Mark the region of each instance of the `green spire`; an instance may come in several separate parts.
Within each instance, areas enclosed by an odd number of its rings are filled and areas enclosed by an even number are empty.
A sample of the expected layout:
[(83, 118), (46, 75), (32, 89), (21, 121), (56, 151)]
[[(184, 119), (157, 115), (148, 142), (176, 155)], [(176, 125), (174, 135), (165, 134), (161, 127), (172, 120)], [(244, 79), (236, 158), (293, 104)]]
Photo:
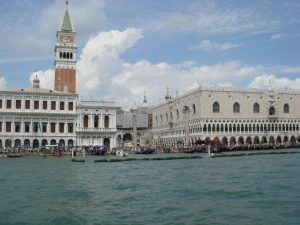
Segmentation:
[(71, 21), (70, 16), (68, 10), (68, 1), (66, 1), (66, 7), (62, 23), (61, 30), (62, 31), (72, 32), (73, 30)]

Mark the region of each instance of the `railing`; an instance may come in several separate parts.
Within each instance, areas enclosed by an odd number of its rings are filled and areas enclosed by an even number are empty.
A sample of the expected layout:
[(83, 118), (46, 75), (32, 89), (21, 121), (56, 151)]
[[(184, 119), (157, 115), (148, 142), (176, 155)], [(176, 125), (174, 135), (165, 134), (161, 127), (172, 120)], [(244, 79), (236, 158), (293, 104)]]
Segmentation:
[(115, 102), (113, 101), (81, 101), (77, 103), (77, 106), (111, 106), (111, 107), (115, 106)]
[(81, 128), (83, 127), (79, 128), (81, 127), (77, 128), (76, 127), (76, 132), (116, 132), (117, 130), (117, 128), (88, 128), (90, 127), (86, 128)]

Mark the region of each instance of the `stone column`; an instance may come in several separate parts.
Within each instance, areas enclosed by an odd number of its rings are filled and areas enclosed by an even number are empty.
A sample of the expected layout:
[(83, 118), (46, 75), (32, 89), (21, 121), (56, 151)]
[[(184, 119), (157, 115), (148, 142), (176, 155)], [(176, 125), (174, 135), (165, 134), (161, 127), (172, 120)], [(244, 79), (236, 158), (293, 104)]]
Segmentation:
[(103, 129), (104, 127), (104, 114), (101, 114), (99, 117), (99, 127)]
[(51, 127), (50, 122), (48, 118), (47, 124), (47, 128), (46, 133), (50, 134), (49, 133), (52, 131), (50, 129), (52, 128), (50, 127), (50, 125)]
[[(190, 111), (188, 106), (184, 106), (183, 108), (183, 112), (185, 117), (185, 145), (188, 146), (189, 144), (189, 115)], [(212, 130), (211, 131), (212, 133)]]
[(88, 124), (88, 128), (92, 128), (93, 127), (92, 124), (92, 114), (88, 114), (88, 121), (89, 119)]
[(131, 109), (133, 117), (133, 144), (134, 152), (137, 148), (137, 118), (136, 120), (137, 114), (137, 108), (135, 104), (134, 105), (132, 109)]
[(69, 121), (65, 120), (64, 129), (64, 133), (68, 133), (68, 122)]

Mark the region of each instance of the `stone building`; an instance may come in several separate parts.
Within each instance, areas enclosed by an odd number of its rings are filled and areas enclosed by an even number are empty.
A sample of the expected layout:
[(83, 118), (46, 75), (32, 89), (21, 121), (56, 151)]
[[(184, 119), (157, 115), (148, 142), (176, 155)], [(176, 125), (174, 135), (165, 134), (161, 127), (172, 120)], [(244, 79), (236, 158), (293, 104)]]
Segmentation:
[(153, 108), (153, 144), (175, 145), (180, 143), (191, 144), (201, 143), (214, 140), (223, 145), (245, 144), (258, 143), (275, 143), (300, 142), (300, 134), (299, 130), (300, 120), (300, 109), (299, 105), (300, 97), (300, 92), (289, 90), (273, 90), (270, 86), (267, 90), (249, 89), (225, 88), (221, 87), (209, 88), (200, 87), (196, 89), (174, 98), (166, 94), (166, 101)]
[(116, 143), (116, 107), (114, 102), (96, 101), (78, 101), (78, 96), (76, 93), (76, 56), (77, 46), (75, 40), (76, 34), (72, 25), (70, 15), (68, 9), (68, 3), (66, 0), (66, 5), (60, 29), (58, 31), (56, 36), (55, 55), (55, 67), (54, 90), (40, 88), (37, 76), (34, 80), (32, 88), (26, 88), (18, 90), (10, 90), (0, 91), (0, 148), (7, 147), (29, 146), (35, 148), (42, 146), (49, 145), (69, 146), (82, 145), (92, 146), (99, 145), (106, 145), (110, 147), (115, 147)]
[(35, 78), (33, 82), (33, 88), (14, 90), (16, 91), (0, 91), (0, 147), (7, 147), (30, 146), (34, 148), (47, 145), (73, 146), (75, 144), (76, 136), (75, 130), (77, 114), (76, 113), (77, 94), (63, 92), (40, 88), (38, 78)]
[[(137, 145), (139, 146), (149, 144), (152, 138), (149, 133), (152, 127), (152, 116), (151, 111), (148, 105), (147, 106), (147, 101), (146, 94), (144, 94), (143, 102), (136, 106), (136, 112), (137, 134)], [(124, 109), (119, 108), (117, 112), (117, 128), (118, 132), (117, 137), (117, 147), (121, 148), (122, 147), (133, 147), (133, 113), (132, 109), (128, 111), (122, 110)]]
[(116, 147), (116, 138), (117, 134), (116, 121), (117, 108), (114, 101), (79, 101), (77, 105), (77, 125), (76, 129), (77, 139), (77, 145), (82, 146), (102, 146), (104, 145), (112, 148)]

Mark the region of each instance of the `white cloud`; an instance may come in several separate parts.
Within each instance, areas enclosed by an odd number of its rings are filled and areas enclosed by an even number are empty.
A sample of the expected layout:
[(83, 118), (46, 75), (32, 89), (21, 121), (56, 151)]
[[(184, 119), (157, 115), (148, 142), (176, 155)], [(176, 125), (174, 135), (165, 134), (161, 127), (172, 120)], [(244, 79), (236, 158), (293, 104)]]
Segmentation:
[(7, 81), (6, 81), (5, 77), (0, 77), (0, 90), (6, 89), (7, 85)]
[(202, 40), (200, 44), (193, 46), (189, 49), (194, 50), (202, 50), (207, 52), (216, 50), (219, 51), (226, 51), (230, 49), (239, 47), (242, 45), (238, 44), (235, 44), (227, 42), (223, 43), (215, 43), (209, 40)]
[(274, 34), (276, 35), (272, 35), (270, 38), (271, 41), (279, 40), (284, 38), (286, 36), (283, 34)]
[[(138, 29), (130, 28), (123, 31), (114, 30), (107, 32), (101, 32), (94, 37), (91, 37), (84, 47), (77, 64), (77, 87), (78, 93), (85, 98), (92, 96), (96, 99), (106, 99), (114, 97), (120, 106), (127, 108), (131, 107), (134, 102), (140, 100), (143, 95), (145, 89), (149, 103), (157, 104), (159, 99), (165, 95), (167, 85), (174, 96), (176, 91), (183, 93), (190, 89), (203, 85), (233, 86), (235, 82), (254, 79), (249, 86), (253, 87), (257, 87), (264, 84), (269, 77), (259, 76), (272, 69), (261, 66), (251, 66), (243, 65), (238, 61), (232, 61), (210, 65), (200, 65), (193, 61), (188, 61), (177, 64), (169, 64), (165, 62), (161, 62), (154, 64), (146, 60), (139, 60), (134, 63), (127, 62), (122, 58), (122, 54), (132, 47), (143, 37), (142, 32)], [(54, 74), (52, 70), (44, 72), (39, 71), (38, 75), (41, 81), (41, 87), (53, 88), (53, 80)], [(277, 82), (280, 86), (285, 82), (291, 82), (286, 78)], [(32, 75), (31, 80), (33, 79), (34, 75)]]
[(40, 80), (40, 87), (43, 88), (50, 89), (54, 89), (54, 71), (52, 70), (48, 70), (44, 71), (38, 71), (31, 74), (29, 80), (31, 83), (32, 84), (33, 82), (33, 80), (37, 75)]
[(277, 76), (270, 74), (272, 75), (264, 75), (258, 76), (253, 79), (249, 85), (249, 87), (254, 88), (265, 88), (269, 86), (269, 82), (273, 88), (278, 89), (300, 89), (300, 78), (292, 79), (285, 77), (275, 77)]
[(77, 66), (78, 70), (78, 84), (82, 84), (78, 87), (79, 92), (85, 93), (86, 92), (95, 92), (102, 85), (106, 85), (110, 82), (112, 77), (122, 72), (125, 66), (123, 60), (119, 56), (134, 45), (139, 39), (143, 37), (141, 31), (137, 29), (129, 28), (122, 32), (121, 31), (113, 30), (109, 32), (101, 32), (96, 36), (91, 38), (83, 49), (80, 59)]
[(280, 23), (273, 18), (270, 20), (263, 10), (259, 10), (259, 6), (256, 8), (249, 7), (244, 9), (238, 7), (234, 8), (227, 8), (225, 9), (211, 1), (198, 1), (195, 3), (189, 4), (186, 8), (181, 10), (181, 12), (176, 12), (166, 13), (153, 20), (149, 27), (150, 30), (159, 31), (165, 33), (189, 33), (194, 32), (206, 35), (241, 33), (263, 32), (267, 32), (274, 29)]
[[(59, 0), (55, 0), (51, 5), (42, 12), (36, 13), (32, 15), (28, 15), (27, 21), (31, 21), (31, 24), (27, 24), (24, 27), (24, 21), (18, 19), (8, 21), (10, 25), (6, 28), (6, 33), (15, 33), (15, 35), (9, 36), (9, 39), (3, 40), (14, 46), (20, 51), (23, 50), (28, 53), (28, 51), (42, 53), (50, 53), (49, 49), (53, 49), (53, 45), (55, 42), (55, 32), (60, 29), (61, 23), (64, 13), (65, 6), (64, 1)], [(104, 12), (104, 6), (105, 8), (104, 0), (87, 0), (83, 1), (79, 0), (72, 0), (69, 4), (69, 11), (74, 29), (80, 32), (79, 34), (80, 39), (84, 39), (98, 31), (103, 30), (106, 26), (106, 16)], [(20, 42), (19, 36), (22, 36), (22, 41)], [(22, 3), (25, 7), (26, 3)]]

